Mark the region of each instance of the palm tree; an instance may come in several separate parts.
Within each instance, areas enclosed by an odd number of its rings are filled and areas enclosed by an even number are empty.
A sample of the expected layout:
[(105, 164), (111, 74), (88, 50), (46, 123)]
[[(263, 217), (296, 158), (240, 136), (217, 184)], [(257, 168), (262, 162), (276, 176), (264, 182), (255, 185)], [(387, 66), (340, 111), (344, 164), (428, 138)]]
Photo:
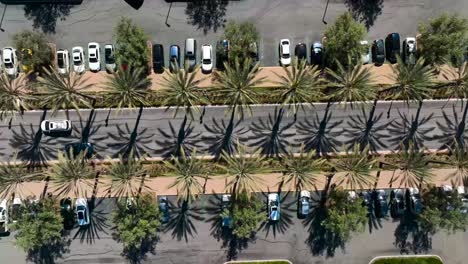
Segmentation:
[[(145, 68), (133, 68), (129, 66), (126, 70), (119, 70), (106, 77), (106, 81), (103, 85), (103, 87), (107, 93), (109, 99), (112, 104), (116, 104), (117, 112), (121, 111), (121, 109), (125, 107), (130, 108), (142, 107), (148, 104), (147, 98), (150, 92), (149, 88), (151, 85), (151, 80), (144, 73)], [(110, 107), (106, 120), (106, 124), (107, 124), (111, 109)]]
[(358, 101), (365, 102), (376, 98), (376, 90), (373, 84), (372, 75), (369, 68), (364, 68), (360, 60), (357, 64), (353, 64), (351, 58), (348, 58), (348, 66), (344, 66), (337, 60), (337, 71), (327, 68), (326, 72), (332, 79), (328, 81), (328, 85), (331, 91), (328, 97), (331, 100), (341, 102), (346, 105), (347, 101), (351, 103)]
[(72, 155), (71, 151), (68, 156), (62, 152), (59, 152), (58, 157), (58, 162), (52, 165), (52, 169), (46, 172), (46, 176), (51, 179), (52, 183), (56, 186), (56, 191), (59, 196), (68, 196), (71, 192), (76, 197), (87, 197), (88, 189), (92, 189), (93, 185), (91, 181), (96, 175), (96, 173), (92, 167), (88, 165), (85, 155), (87, 154), (85, 150), (77, 155)]
[(200, 109), (194, 106), (201, 104), (207, 104), (208, 102), (206, 97), (200, 95), (200, 89), (199, 85), (205, 78), (197, 80), (195, 78), (200, 68), (198, 64), (191, 73), (188, 64), (186, 64), (183, 70), (179, 68), (178, 64), (174, 64), (175, 69), (173, 73), (167, 71), (168, 75), (163, 77), (164, 83), (161, 85), (165, 88), (162, 92), (163, 98), (165, 98), (162, 104), (168, 106), (175, 104), (176, 110), (173, 116), (176, 116), (180, 108), (184, 109), (185, 113), (193, 119), (194, 115), (193, 110), (198, 114), (200, 114)]
[(394, 166), (396, 170), (400, 170), (399, 171), (395, 178), (391, 180), (390, 185), (394, 182), (399, 181), (400, 183), (400, 187), (408, 188), (411, 187), (417, 187), (423, 184), (429, 183), (433, 175), (430, 170), (428, 164), (430, 162), (430, 158), (428, 158), (424, 152), (425, 150), (424, 148), (420, 149), (416, 149), (411, 142), (408, 147), (402, 146), (397, 158), (396, 161), (392, 161), (392, 163), (386, 165)]
[(464, 61), (466, 62), (461, 62), (456, 64), (446, 63), (450, 66), (447, 69), (443, 70), (442, 75), (449, 83), (444, 84), (443, 88), (445, 88), (445, 95), (450, 98), (468, 98), (468, 62)]
[(196, 158), (196, 149), (194, 149), (190, 156), (186, 155), (184, 149), (180, 149), (182, 154), (179, 157), (173, 156), (170, 161), (164, 161), (164, 163), (168, 168), (172, 172), (169, 174), (177, 176), (173, 183), (169, 185), (169, 188), (176, 187), (179, 194), (178, 199), (183, 201), (184, 204), (188, 204), (195, 199), (196, 195), (203, 192), (203, 187), (197, 178), (205, 178), (205, 171), (201, 160)]
[(11, 159), (5, 162), (0, 162), (0, 199), (8, 199), (16, 197), (25, 198), (26, 196), (23, 189), (23, 184), (29, 181), (39, 179), (40, 174), (36, 173), (30, 173), (26, 165), (20, 164), (16, 164), (17, 160), (17, 154), (15, 153)]
[(303, 144), (299, 150), (299, 155), (295, 157), (294, 153), (290, 152), (288, 154), (281, 157), (280, 161), (282, 169), (282, 174), (281, 185), (286, 184), (292, 183), (296, 190), (299, 196), (301, 189), (310, 189), (315, 188), (316, 181), (326, 161), (326, 160), (321, 158), (317, 158), (317, 157), (314, 151), (306, 152), (305, 153)]
[(80, 104), (92, 109), (92, 103), (89, 102), (96, 99), (84, 93), (84, 91), (95, 85), (88, 81), (90, 77), (84, 78), (85, 75), (82, 75), (71, 72), (64, 74), (59, 73), (56, 69), (52, 67), (48, 69), (44, 68), (45, 75), (43, 77), (39, 76), (37, 80), (37, 85), (40, 89), (39, 90), (42, 94), (41, 100), (44, 107), (49, 106), (53, 109), (53, 114), (57, 113), (59, 109), (67, 109), (67, 114), (69, 108), (74, 108), (79, 115)]
[(5, 120), (10, 119), (10, 123), (15, 116), (17, 112), (23, 113), (23, 111), (30, 109), (30, 103), (35, 100), (35, 97), (30, 94), (30, 88), (26, 80), (26, 75), (21, 75), (17, 78), (12, 78), (5, 73), (0, 74), (0, 120)]
[(145, 184), (145, 178), (147, 174), (147, 169), (143, 166), (144, 157), (140, 158), (135, 158), (132, 151), (128, 157), (124, 157), (121, 153), (119, 156), (119, 162), (112, 163), (107, 166), (107, 173), (110, 180), (108, 191), (112, 196), (121, 197), (132, 197), (140, 195), (143, 189), (147, 190), (151, 189)]
[(308, 66), (306, 60), (302, 60), (298, 61), (297, 56), (292, 62), (291, 67), (282, 67), (286, 75), (280, 75), (276, 73), (275, 74), (280, 80), (276, 84), (284, 90), (281, 94), (281, 111), (286, 105), (290, 110), (291, 108), (295, 118), (296, 119), (299, 108), (302, 104), (300, 103), (311, 103), (315, 100), (320, 99), (322, 95), (320, 79), (319, 80), (320, 72), (317, 66)]
[(335, 177), (337, 178), (337, 185), (345, 184), (346, 188), (355, 189), (362, 189), (367, 188), (374, 183), (374, 177), (371, 173), (377, 161), (376, 159), (368, 155), (368, 145), (362, 151), (358, 143), (354, 147), (352, 152), (346, 151), (346, 155), (343, 157), (338, 157), (333, 161), (331, 162), (332, 166), (336, 171)]
[(238, 143), (236, 155), (231, 155), (223, 150), (222, 157), (224, 164), (217, 164), (218, 167), (224, 170), (227, 174), (228, 182), (225, 188), (226, 190), (231, 192), (234, 198), (241, 193), (245, 193), (249, 194), (259, 189), (257, 185), (262, 182), (261, 178), (255, 174), (259, 174), (267, 171), (265, 168), (263, 162), (266, 156), (260, 155), (260, 149), (250, 155), (250, 158), (247, 154), (247, 147)]
[(452, 185), (457, 186), (463, 186), (468, 179), (468, 148), (466, 144), (460, 144), (454, 139), (453, 147), (449, 147), (450, 153), (448, 163), (451, 167), (455, 167), (455, 171), (447, 176), (446, 180), (450, 179), (452, 181)]

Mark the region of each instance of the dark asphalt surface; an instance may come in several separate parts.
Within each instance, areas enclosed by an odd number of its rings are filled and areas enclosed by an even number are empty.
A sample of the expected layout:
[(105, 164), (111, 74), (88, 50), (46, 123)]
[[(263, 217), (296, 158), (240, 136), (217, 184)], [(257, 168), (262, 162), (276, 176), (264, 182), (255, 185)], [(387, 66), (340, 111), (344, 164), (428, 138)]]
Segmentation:
[[(297, 218), (295, 194), (282, 193), (281, 212), (280, 221), (275, 224), (264, 224), (258, 232), (256, 241), (248, 243), (246, 247), (236, 253), (237, 259), (260, 259), (285, 258), (299, 264), (322, 263), (366, 263), (375, 256), (382, 255), (396, 255), (400, 254), (399, 250), (393, 246), (395, 229), (399, 222), (390, 218), (375, 222), (372, 228), (367, 227), (364, 233), (356, 235), (346, 246), (344, 251), (337, 249), (334, 257), (314, 256), (311, 252), (311, 248), (306, 242), (309, 235), (308, 226), (305, 221)], [(154, 255), (149, 253), (145, 263), (207, 263), (220, 264), (227, 260), (228, 255), (235, 256), (223, 244), (223, 240), (217, 240), (213, 234), (213, 224), (218, 221), (219, 200), (214, 195), (203, 195), (190, 207), (190, 214), (182, 214), (175, 210), (171, 211), (172, 221), (184, 219), (191, 222), (193, 226), (187, 229), (179, 228), (170, 228), (162, 233)], [(108, 221), (111, 212), (115, 205), (116, 199), (107, 198), (95, 200), (95, 209), (91, 212), (91, 224), (89, 228), (81, 230), (76, 228), (69, 233), (72, 240), (69, 251), (58, 263), (123, 263), (124, 259), (119, 255), (122, 249), (121, 245), (114, 241), (111, 236), (111, 227)], [(435, 235), (432, 242), (433, 249), (430, 253), (439, 255), (444, 259), (445, 263), (462, 264), (468, 256), (465, 246), (468, 242), (468, 232), (449, 235), (443, 234)], [(13, 233), (9, 237), (0, 238), (0, 255), (12, 263), (24, 263), (24, 253), (12, 246)], [(171, 203), (176, 204), (175, 197), (170, 196)], [(265, 202), (267, 194), (259, 194)]]

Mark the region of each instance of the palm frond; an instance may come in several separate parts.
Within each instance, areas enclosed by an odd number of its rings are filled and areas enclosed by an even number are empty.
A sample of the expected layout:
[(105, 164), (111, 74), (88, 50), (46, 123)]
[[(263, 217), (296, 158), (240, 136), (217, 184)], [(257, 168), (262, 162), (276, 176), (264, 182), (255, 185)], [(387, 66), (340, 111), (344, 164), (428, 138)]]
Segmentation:
[(17, 164), (17, 153), (15, 153), (12, 158), (7, 161), (0, 162), (0, 199), (6, 199), (10, 200), (12, 196), (17, 197), (24, 199), (28, 196), (24, 189), (25, 188), (24, 183), (27, 183), (29, 181), (40, 179), (41, 174), (36, 172), (30, 172), (27, 167), (27, 165), (21, 164)]
[[(111, 163), (107, 168), (108, 177), (110, 178), (110, 182), (107, 190), (112, 196), (121, 197), (132, 197), (136, 196), (141, 185), (142, 178), (146, 177), (147, 169), (143, 165), (144, 157), (135, 158), (132, 150), (128, 158), (121, 154), (119, 156), (119, 162)], [(143, 188), (149, 191), (149, 187), (143, 183)]]
[(448, 67), (442, 71), (442, 76), (449, 82), (445, 86), (445, 95), (449, 98), (468, 98), (468, 62), (464, 62), (457, 65), (447, 63)]
[(463, 186), (464, 182), (468, 180), (468, 148), (466, 144), (462, 145), (454, 139), (454, 142), (451, 147), (449, 147), (450, 154), (448, 162), (451, 166), (455, 167), (455, 171), (447, 176), (446, 180), (451, 180), (454, 186)]
[(30, 92), (30, 87), (26, 79), (26, 75), (21, 75), (17, 78), (12, 78), (5, 73), (1, 73), (0, 76), (0, 120), (7, 120), (10, 118), (14, 118), (18, 112), (22, 112), (31, 108), (30, 103), (34, 101), (37, 97), (32, 96)]
[(400, 186), (406, 188), (413, 187), (417, 187), (421, 184), (429, 184), (433, 176), (429, 168), (428, 164), (430, 160), (426, 154), (424, 153), (425, 149), (424, 148), (418, 149), (415, 148), (413, 143), (411, 141), (406, 149), (406, 146), (402, 146), (397, 159), (397, 168), (399, 172), (394, 179), (393, 182), (398, 181), (400, 182)]

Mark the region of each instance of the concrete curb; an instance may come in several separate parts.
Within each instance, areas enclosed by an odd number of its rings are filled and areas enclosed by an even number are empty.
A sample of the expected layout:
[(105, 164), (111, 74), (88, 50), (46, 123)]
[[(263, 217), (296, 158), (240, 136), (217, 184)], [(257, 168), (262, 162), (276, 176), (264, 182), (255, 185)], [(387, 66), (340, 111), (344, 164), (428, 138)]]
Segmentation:
[(394, 258), (422, 258), (433, 257), (438, 259), (442, 262), (443, 262), (442, 258), (440, 256), (436, 255), (397, 255), (395, 256), (382, 256), (374, 257), (369, 263), (369, 264), (373, 264), (375, 261), (383, 259)]
[(248, 260), (230, 261), (223, 263), (225, 264), (242, 263), (247, 263), (251, 262), (256, 263), (262, 263), (276, 261), (281, 261), (286, 262), (290, 264), (294, 264), (292, 262), (286, 259), (272, 259), (270, 260)]

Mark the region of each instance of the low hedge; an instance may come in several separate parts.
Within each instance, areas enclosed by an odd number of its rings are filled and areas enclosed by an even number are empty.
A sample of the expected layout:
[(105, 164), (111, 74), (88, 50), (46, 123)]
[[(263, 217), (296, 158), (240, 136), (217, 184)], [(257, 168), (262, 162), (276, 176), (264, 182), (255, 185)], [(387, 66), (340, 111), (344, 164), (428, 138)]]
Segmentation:
[(441, 262), (439, 258), (431, 256), (432, 257), (399, 257), (391, 258), (379, 259), (369, 264), (443, 264), (443, 262)]

